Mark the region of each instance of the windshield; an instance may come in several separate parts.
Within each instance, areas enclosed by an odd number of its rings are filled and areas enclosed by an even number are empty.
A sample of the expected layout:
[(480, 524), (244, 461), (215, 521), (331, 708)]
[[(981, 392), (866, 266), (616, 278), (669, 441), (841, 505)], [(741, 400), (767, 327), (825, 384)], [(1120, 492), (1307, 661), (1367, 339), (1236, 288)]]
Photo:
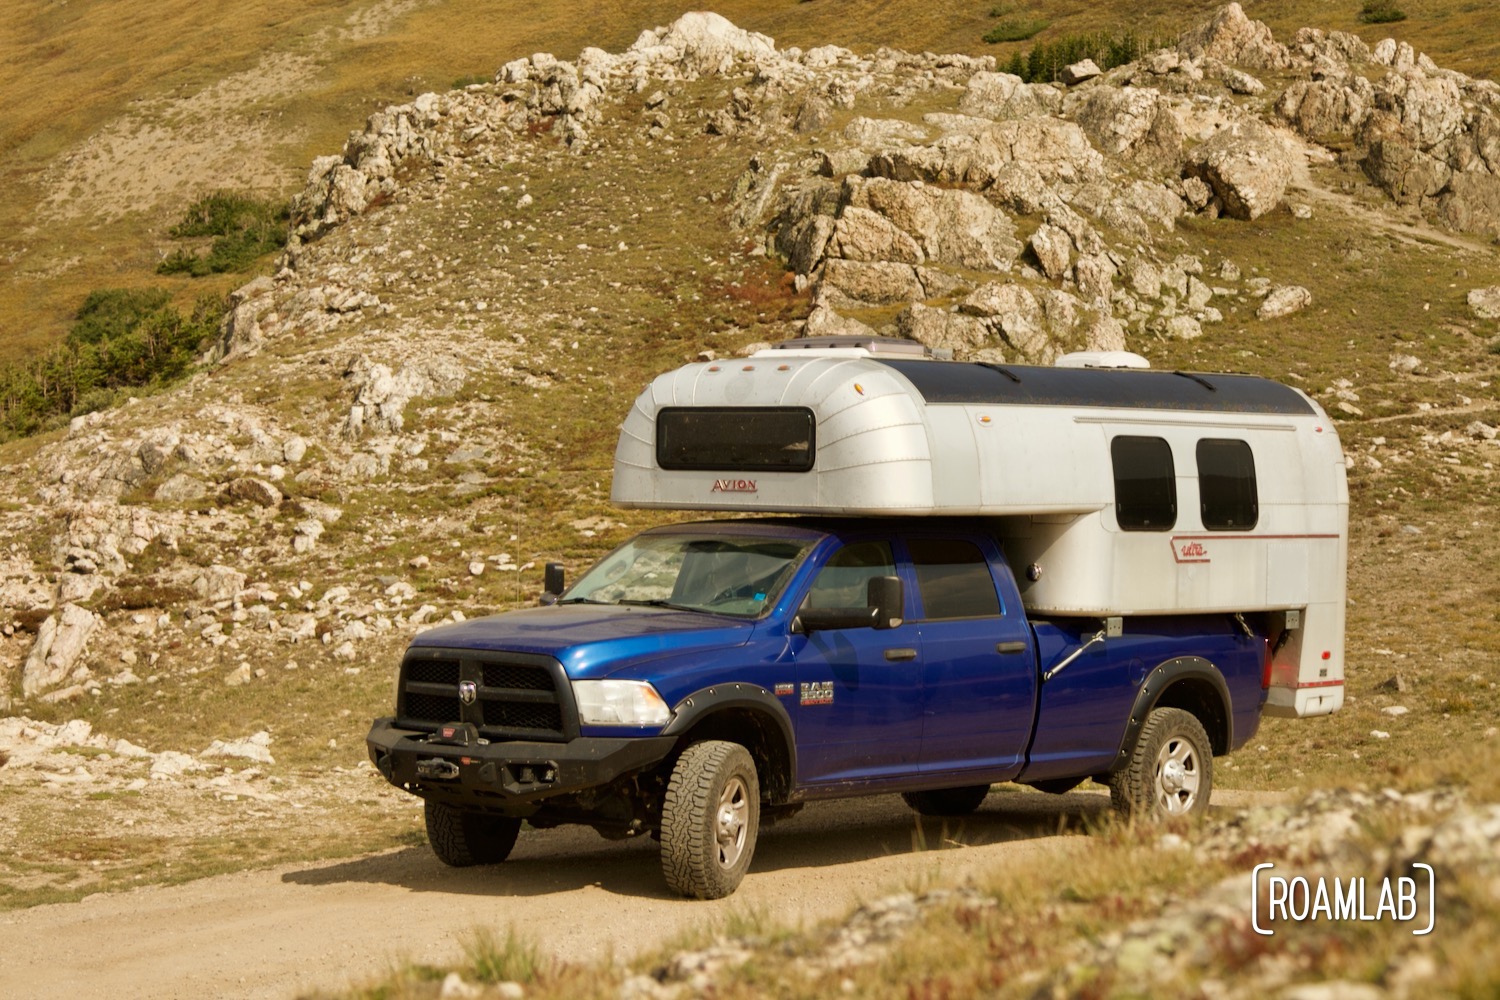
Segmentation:
[(636, 537), (600, 561), (574, 585), (560, 603), (594, 603), (657, 606), (751, 618), (762, 616), (774, 603), (812, 542), (715, 535), (649, 534)]

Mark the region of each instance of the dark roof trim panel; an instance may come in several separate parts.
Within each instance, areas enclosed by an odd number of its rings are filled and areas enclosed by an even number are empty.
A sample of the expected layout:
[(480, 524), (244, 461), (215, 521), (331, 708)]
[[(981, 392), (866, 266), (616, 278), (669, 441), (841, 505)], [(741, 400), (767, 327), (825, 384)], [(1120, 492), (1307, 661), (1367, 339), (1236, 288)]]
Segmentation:
[(1317, 412), (1297, 390), (1267, 379), (1246, 375), (1186, 373), (1132, 369), (1082, 369), (915, 360), (875, 359), (890, 367), (910, 381), (928, 404), (981, 404), (1177, 410), (1214, 412), (1313, 415)]

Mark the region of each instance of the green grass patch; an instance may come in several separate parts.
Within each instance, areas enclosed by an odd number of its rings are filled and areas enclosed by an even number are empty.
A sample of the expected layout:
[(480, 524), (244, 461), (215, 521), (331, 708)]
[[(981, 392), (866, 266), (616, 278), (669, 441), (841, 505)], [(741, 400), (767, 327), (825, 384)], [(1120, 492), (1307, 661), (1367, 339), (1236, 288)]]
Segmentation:
[(260, 257), (278, 250), (285, 244), (288, 230), (289, 206), (228, 191), (218, 191), (200, 198), (190, 206), (182, 220), (168, 232), (176, 239), (212, 238), (212, 243), (204, 254), (183, 248), (176, 250), (157, 266), (159, 274), (185, 274), (195, 277), (248, 270)]
[(514, 982), (529, 983), (536, 979), (542, 963), (536, 945), (519, 936), (512, 927), (501, 937), (486, 929), (478, 930), (464, 946), (465, 953), (472, 965), (475, 978), (484, 983)]

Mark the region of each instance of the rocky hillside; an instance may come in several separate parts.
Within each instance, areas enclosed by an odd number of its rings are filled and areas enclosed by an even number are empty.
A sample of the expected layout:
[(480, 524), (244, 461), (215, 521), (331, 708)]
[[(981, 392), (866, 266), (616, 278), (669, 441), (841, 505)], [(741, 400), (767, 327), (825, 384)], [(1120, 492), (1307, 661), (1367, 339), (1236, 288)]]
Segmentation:
[[(239, 289), (203, 370), (180, 388), (75, 420), (68, 430), (0, 451), (0, 710), (15, 718), (0, 725), (0, 792), (17, 805), (0, 831), (7, 848), (48, 837), (49, 824), (15, 819), (20, 806), (59, 816), (72, 797), (130, 794), (123, 810), (251, 798), (263, 775), (301, 789), (322, 768), (357, 776), (364, 724), (385, 707), (395, 652), (419, 628), (528, 601), (539, 588), (541, 560), (562, 557), (574, 574), (642, 518), (606, 504), (614, 428), (649, 376), (698, 356), (728, 356), (801, 333), (890, 332), (976, 360), (1046, 363), (1067, 349), (1134, 349), (1162, 366), (1248, 369), (1302, 385), (1345, 421), (1357, 512), (1378, 528), (1357, 552), (1355, 625), (1380, 619), (1380, 576), (1410, 560), (1445, 560), (1467, 600), (1494, 601), (1495, 528), (1471, 519), (1466, 505), (1493, 503), (1500, 287), (1500, 87), (1445, 70), (1406, 46), (1309, 28), (1282, 42), (1232, 3), (1171, 47), (1106, 73), (1086, 62), (1069, 68), (1065, 84), (1025, 84), (984, 57), (777, 47), (713, 14), (689, 14), (614, 54), (587, 48), (570, 62), (543, 53), (504, 64), (492, 82), (424, 96), (373, 115), (338, 154), (317, 158), (296, 204), (297, 228), (276, 271)], [(1351, 669), (1370, 689), (1390, 675), (1379, 658), (1418, 657), (1378, 628), (1351, 628)], [(126, 850), (93, 873), (44, 874), (0, 860), (0, 874), (69, 892), (140, 873)], [(1480, 671), (1494, 649), (1435, 637), (1463, 671)], [(1460, 555), (1425, 547), (1449, 529), (1471, 533)], [(392, 808), (366, 782), (339, 803), (370, 797), (376, 826)], [(1468, 704), (1494, 703), (1482, 676)]]

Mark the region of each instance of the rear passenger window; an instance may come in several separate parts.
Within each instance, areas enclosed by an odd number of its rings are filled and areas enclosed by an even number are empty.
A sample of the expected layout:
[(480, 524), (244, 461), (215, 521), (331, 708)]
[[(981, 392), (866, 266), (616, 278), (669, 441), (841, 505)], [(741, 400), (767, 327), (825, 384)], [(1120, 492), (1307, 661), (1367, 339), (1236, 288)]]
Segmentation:
[(1170, 446), (1163, 438), (1138, 436), (1118, 436), (1112, 440), (1111, 447), (1117, 518), (1120, 528), (1127, 531), (1166, 531), (1175, 526), (1177, 513), (1174, 466)]
[(1001, 612), (992, 576), (982, 551), (972, 542), (954, 539), (911, 539), (909, 547), (927, 620), (998, 617)]
[(1253, 453), (1245, 441), (1233, 439), (1203, 439), (1198, 442), (1196, 452), (1202, 520), (1204, 527), (1210, 530), (1244, 530), (1254, 527), (1258, 521), (1258, 497)]

